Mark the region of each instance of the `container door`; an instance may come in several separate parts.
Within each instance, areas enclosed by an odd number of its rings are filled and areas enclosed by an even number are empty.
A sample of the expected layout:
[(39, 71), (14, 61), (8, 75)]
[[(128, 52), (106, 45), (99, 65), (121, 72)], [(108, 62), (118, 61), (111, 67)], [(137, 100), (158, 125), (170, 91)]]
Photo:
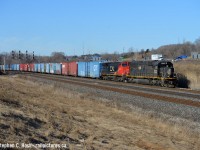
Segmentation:
[(86, 77), (88, 77), (90, 76), (90, 63), (88, 62), (86, 62), (86, 74), (87, 72)]
[(44, 73), (46, 73), (46, 64), (44, 64)]

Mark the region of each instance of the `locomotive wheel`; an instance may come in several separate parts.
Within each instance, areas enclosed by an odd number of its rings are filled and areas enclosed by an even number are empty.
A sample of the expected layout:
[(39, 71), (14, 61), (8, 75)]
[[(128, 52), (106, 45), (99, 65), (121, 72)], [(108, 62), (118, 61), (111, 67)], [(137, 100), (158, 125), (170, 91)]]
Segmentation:
[(154, 84), (153, 80), (151, 79), (149, 79), (149, 84), (153, 86)]
[(161, 79), (160, 83), (161, 87), (164, 87), (165, 86), (165, 82), (164, 79)]
[(173, 88), (176, 88), (177, 84), (176, 83), (171, 85), (173, 85)]
[(161, 80), (160, 85), (162, 87), (164, 87), (164, 84)]
[(123, 82), (127, 83), (129, 81), (126, 79), (124, 79)]
[(166, 84), (165, 82), (165, 87), (169, 87), (170, 86), (168, 82)]
[(120, 81), (119, 80), (118, 77), (114, 77), (113, 81), (114, 80), (116, 82)]

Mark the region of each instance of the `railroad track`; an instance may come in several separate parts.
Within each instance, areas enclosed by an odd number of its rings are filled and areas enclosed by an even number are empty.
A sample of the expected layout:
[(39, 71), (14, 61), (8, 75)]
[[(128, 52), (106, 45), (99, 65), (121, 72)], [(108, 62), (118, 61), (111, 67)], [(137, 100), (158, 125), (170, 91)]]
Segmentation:
[[(101, 80), (97, 80), (84, 78), (78, 78), (65, 76), (53, 75), (46, 74), (30, 73), (26, 73), (23, 75), (28, 75), (34, 77), (63, 83), (67, 83), (72, 84), (94, 88), (109, 91), (132, 95), (137, 96), (144, 97), (150, 99), (167, 102), (185, 105), (186, 106), (190, 106), (199, 108), (200, 106), (200, 94), (198, 91), (194, 91), (175, 89), (177, 90), (173, 91), (174, 89), (161, 88), (149, 86), (140, 86), (132, 84), (128, 84), (115, 82), (110, 82)], [(163, 91), (164, 95), (162, 93)]]

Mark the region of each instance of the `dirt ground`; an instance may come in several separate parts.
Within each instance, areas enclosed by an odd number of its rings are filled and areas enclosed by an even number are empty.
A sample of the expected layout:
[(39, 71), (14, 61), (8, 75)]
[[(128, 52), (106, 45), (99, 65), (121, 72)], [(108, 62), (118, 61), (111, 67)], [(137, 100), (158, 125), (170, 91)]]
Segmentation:
[(57, 88), (53, 85), (47, 85), (40, 83), (22, 79), (16, 76), (11, 77), (1, 76), (0, 79), (0, 147), (5, 145), (7, 143), (23, 147), (24, 145), (30, 148), (41, 148), (39, 144), (43, 143), (45, 147), (49, 143), (54, 146), (53, 144), (58, 144), (66, 149), (135, 149), (172, 150), (179, 150), (200, 149), (200, 140), (199, 135), (194, 133), (183, 126), (172, 125), (165, 122), (161, 119), (146, 115), (139, 114), (138, 112), (129, 112), (125, 110), (107, 102), (96, 101), (92, 99), (88, 98), (87, 94), (80, 94), (75, 91), (71, 91), (61, 88)]

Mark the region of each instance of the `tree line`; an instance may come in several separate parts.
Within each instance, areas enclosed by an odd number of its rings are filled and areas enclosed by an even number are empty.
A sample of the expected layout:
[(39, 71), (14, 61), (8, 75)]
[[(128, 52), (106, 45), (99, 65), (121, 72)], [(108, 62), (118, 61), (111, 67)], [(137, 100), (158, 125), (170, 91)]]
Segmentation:
[(153, 50), (152, 53), (157, 53), (162, 54), (167, 58), (176, 58), (177, 56), (184, 55), (190, 56), (191, 54), (191, 52), (196, 52), (200, 53), (200, 38), (198, 38), (194, 43), (190, 42), (184, 42), (181, 44), (173, 44), (162, 46), (157, 49)]
[[(117, 61), (122, 61), (127, 59), (130, 60), (149, 59), (151, 54), (161, 54), (166, 58), (173, 59), (177, 57), (177, 56), (184, 55), (190, 56), (192, 52), (196, 52), (200, 53), (200, 37), (193, 42), (185, 42), (178, 44), (171, 44), (158, 47), (160, 48), (154, 49), (146, 49), (137, 50), (132, 47), (130, 47), (127, 51), (127, 52), (120, 53), (116, 51), (113, 53), (107, 53), (101, 54), (101, 56), (103, 60)], [(15, 51), (0, 53), (0, 64), (3, 64), (4, 60), (4, 58), (6, 59), (6, 63), (9, 64), (16, 63), (14, 64), (21, 63), (42, 63), (53, 62), (58, 63), (68, 61), (74, 61), (83, 60), (84, 56), (75, 56), (77, 55), (72, 56), (68, 56), (63, 52), (52, 52), (50, 56), (40, 56), (36, 54), (36, 55), (32, 53), (25, 53), (14, 50)]]

